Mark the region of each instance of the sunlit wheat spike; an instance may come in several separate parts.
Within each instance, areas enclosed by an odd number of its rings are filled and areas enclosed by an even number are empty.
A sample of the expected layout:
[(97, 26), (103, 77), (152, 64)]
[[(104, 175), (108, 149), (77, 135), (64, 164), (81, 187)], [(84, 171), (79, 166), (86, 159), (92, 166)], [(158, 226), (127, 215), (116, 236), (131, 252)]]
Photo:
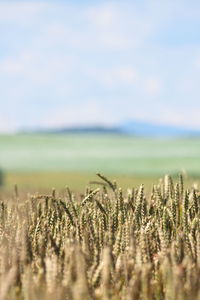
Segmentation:
[(55, 188), (52, 188), (52, 198), (56, 198), (56, 192)]
[(96, 199), (95, 200), (95, 201), (97, 205), (97, 206), (103, 214), (107, 215), (107, 213), (105, 209), (100, 202)]
[(96, 189), (90, 193), (82, 200), (81, 205), (83, 206), (89, 201), (91, 201), (94, 196), (98, 193), (99, 193), (100, 189), (98, 188)]
[(66, 185), (66, 189), (69, 200), (72, 201), (72, 193), (69, 187), (67, 186)]
[(116, 188), (116, 183), (112, 183), (108, 178), (103, 175), (99, 173), (95, 174), (108, 184), (109, 187), (114, 191), (115, 191), (117, 187)]
[(18, 185), (16, 183), (14, 186), (14, 193), (17, 200), (19, 197)]
[(59, 201), (62, 206), (64, 210), (68, 216), (72, 225), (75, 226), (75, 225), (72, 214), (70, 212), (65, 203), (61, 200)]

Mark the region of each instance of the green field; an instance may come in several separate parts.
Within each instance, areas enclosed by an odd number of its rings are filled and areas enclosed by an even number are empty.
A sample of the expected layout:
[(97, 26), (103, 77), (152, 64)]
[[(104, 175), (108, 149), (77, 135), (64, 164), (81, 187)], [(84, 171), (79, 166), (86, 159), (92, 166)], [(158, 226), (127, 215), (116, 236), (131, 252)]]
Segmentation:
[(89, 135), (13, 135), (9, 136), (0, 136), (0, 166), (7, 171), (12, 172), (29, 172), (52, 171), (89, 172), (93, 173), (99, 171), (113, 174), (156, 175), (161, 175), (164, 173), (176, 173), (183, 169), (192, 174), (198, 175), (200, 172), (200, 139), (161, 140), (141, 139), (124, 136), (104, 135), (95, 136)]
[(116, 176), (121, 182), (124, 180), (131, 182), (137, 178), (153, 178), (157, 178), (165, 173), (176, 174), (181, 171), (185, 171), (191, 176), (199, 177), (200, 173), (200, 139), (184, 139), (170, 140), (133, 138), (128, 136), (110, 135), (35, 135), (21, 134), (19, 135), (8, 135), (0, 136), (0, 167), (4, 169), (7, 175), (6, 180), (9, 185), (16, 181), (24, 185), (36, 187), (40, 186), (51, 186), (51, 182), (60, 187), (64, 183), (76, 186), (80, 177), (83, 187), (89, 179), (94, 179), (95, 172), (100, 172), (115, 178)]

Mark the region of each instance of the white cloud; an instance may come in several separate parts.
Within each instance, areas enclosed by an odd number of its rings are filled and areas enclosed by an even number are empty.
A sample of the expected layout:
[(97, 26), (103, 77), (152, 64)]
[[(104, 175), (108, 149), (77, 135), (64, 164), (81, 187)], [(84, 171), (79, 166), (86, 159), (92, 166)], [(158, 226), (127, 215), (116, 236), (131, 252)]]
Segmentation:
[(15, 121), (9, 118), (5, 117), (1, 115), (0, 116), (0, 133), (11, 133), (16, 131), (17, 127), (17, 125)]
[[(120, 19), (120, 23), (116, 20), (103, 25), (104, 21), (97, 26), (96, 22), (92, 19), (88, 19), (87, 14), (87, 8), (81, 12), (76, 13), (76, 17), (79, 19), (76, 25), (72, 19), (71, 21), (72, 16), (69, 16), (68, 22), (59, 21), (48, 24), (40, 28), (40, 32), (37, 38), (37, 42), (42, 43), (44, 42), (50, 46), (55, 46), (56, 44), (62, 47), (75, 50), (87, 50), (91, 52), (94, 51), (111, 51), (118, 52), (124, 49), (130, 49), (138, 46), (141, 42), (145, 36), (149, 34), (149, 30), (148, 30), (142, 26), (142, 20), (139, 24), (139, 21), (134, 24), (126, 24), (126, 16)], [(94, 14), (94, 20), (96, 15)], [(97, 14), (99, 13), (97, 9)]]
[(111, 72), (111, 78), (112, 76), (117, 79), (115, 80), (119, 82), (124, 82), (130, 84), (134, 83), (137, 78), (137, 74), (136, 70), (130, 67), (122, 67), (117, 69), (116, 70), (116, 71)]
[(145, 89), (148, 95), (151, 96), (158, 96), (162, 90), (162, 87), (163, 85), (161, 80), (157, 78), (150, 78), (146, 80), (145, 85)]
[(116, 9), (116, 5), (108, 3), (106, 3), (106, 4), (89, 7), (87, 11), (86, 15), (88, 18), (88, 20), (98, 27), (104, 27), (108, 28), (108, 26), (114, 26), (117, 21), (119, 17), (118, 10)]
[(143, 109), (139, 110), (136, 107), (136, 111), (130, 114), (129, 119), (142, 121), (145, 122), (149, 122), (155, 124), (168, 125), (186, 128), (194, 129), (198, 129), (200, 128), (200, 124), (199, 113), (192, 110), (193, 109), (183, 110), (184, 109), (178, 111), (175, 107), (166, 107), (164, 106), (163, 108), (158, 110), (154, 106), (154, 112), (149, 113), (149, 111)]
[(24, 68), (24, 67), (20, 62), (10, 59), (6, 59), (0, 63), (0, 72), (6, 73), (9, 74), (18, 74), (23, 72)]
[(188, 108), (187, 111), (183, 110), (180, 111), (180, 112), (173, 110), (173, 108), (170, 109), (172, 110), (166, 110), (160, 115), (163, 116), (158, 119), (158, 122), (163, 123), (179, 126), (180, 127), (181, 126), (186, 128), (190, 128), (199, 129), (200, 127), (199, 113), (192, 110)]
[(96, 80), (95, 81), (102, 84), (107, 88), (122, 88), (125, 86), (130, 86), (135, 84), (138, 78), (138, 73), (133, 67), (125, 66), (117, 66), (119, 67), (109, 68), (110, 67), (104, 68), (99, 68), (91, 69), (85, 72), (92, 78)]
[(56, 84), (56, 83), (61, 75), (68, 73), (69, 75), (75, 61), (72, 55), (63, 55), (59, 56), (58, 54), (51, 53), (47, 53), (43, 51), (40, 52), (37, 48), (33, 49), (29, 48), (31, 49), (26, 49), (21, 52), (15, 57), (7, 58), (0, 62), (0, 73), (4, 73), (8, 75), (12, 78), (12, 76), (24, 78), (26, 80), (31, 81), (35, 83), (42, 84), (48, 84), (52, 83)]
[(200, 56), (199, 56), (195, 59), (194, 64), (194, 65), (199, 71), (200, 69)]
[(24, 25), (34, 21), (35, 23), (35, 17), (40, 13), (45, 10), (48, 4), (44, 2), (30, 2), (20, 1), (12, 2), (2, 1), (4, 2), (0, 2), (0, 23), (4, 23), (11, 24), (16, 23), (17, 25), (22, 24)]
[(93, 5), (86, 10), (86, 15), (93, 31), (93, 43), (98, 46), (103, 47), (108, 49), (111, 48), (114, 50), (136, 48), (143, 43), (144, 39), (152, 33), (152, 21), (145, 16), (141, 15), (138, 16), (137, 12), (134, 7), (130, 6), (130, 10), (127, 9), (127, 6), (122, 3), (118, 2), (118, 3), (113, 2), (111, 3), (105, 3), (101, 4)]
[[(40, 122), (40, 126), (49, 127), (56, 127), (58, 128), (64, 126), (76, 126), (99, 125), (103, 124), (106, 125), (112, 125), (116, 123), (115, 117), (110, 115), (107, 110), (108, 109), (95, 100), (91, 100), (89, 101), (85, 101), (77, 105), (72, 103), (57, 108), (52, 111), (47, 110), (47, 114), (42, 118), (44, 119)], [(48, 117), (53, 115), (53, 118)], [(103, 117), (103, 123), (102, 120), (102, 115)]]

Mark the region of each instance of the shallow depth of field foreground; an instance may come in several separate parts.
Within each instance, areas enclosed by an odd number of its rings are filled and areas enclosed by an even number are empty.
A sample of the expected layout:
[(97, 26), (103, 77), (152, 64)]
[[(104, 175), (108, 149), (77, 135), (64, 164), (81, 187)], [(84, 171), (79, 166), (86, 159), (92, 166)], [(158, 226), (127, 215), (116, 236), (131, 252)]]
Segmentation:
[(65, 195), (60, 195), (54, 189), (50, 195), (30, 195), (21, 198), (16, 185), (14, 196), (10, 200), (8, 196), (2, 196), (0, 210), (0, 299), (37, 300), (54, 299), (58, 300), (69, 299), (110, 299), (159, 300), (163, 299), (178, 300), (186, 299), (191, 300), (200, 299), (200, 193), (196, 185), (192, 186), (189, 190), (185, 190), (181, 174), (177, 182), (173, 182), (170, 176), (166, 176), (153, 186), (152, 194), (146, 195), (144, 185), (123, 192), (117, 184), (98, 174), (99, 188), (91, 190), (87, 187), (83, 194), (76, 196), (66, 187)]

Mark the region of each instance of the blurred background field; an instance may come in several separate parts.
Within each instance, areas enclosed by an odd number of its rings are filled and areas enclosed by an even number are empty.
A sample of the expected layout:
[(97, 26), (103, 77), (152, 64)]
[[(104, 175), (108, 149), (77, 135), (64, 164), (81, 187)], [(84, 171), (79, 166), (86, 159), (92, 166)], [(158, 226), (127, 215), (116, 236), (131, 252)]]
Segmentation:
[(120, 182), (120, 185), (125, 188), (137, 185), (143, 182), (149, 187), (160, 177), (167, 173), (175, 176), (179, 173), (184, 171), (193, 181), (194, 177), (198, 182), (200, 161), (200, 153), (198, 150), (200, 146), (200, 139), (196, 138), (169, 139), (135, 138), (131, 136), (108, 134), (90, 135), (92, 134), (62, 134), (58, 135), (54, 134), (17, 134), (13, 135), (4, 135), (0, 136), (0, 165), (5, 173), (5, 188), (11, 188), (14, 183), (18, 183), (21, 188), (27, 190), (35, 190), (48, 189), (52, 187), (63, 188), (68, 185), (75, 190), (83, 190), (86, 184), (90, 181), (96, 179), (95, 174), (100, 172)]
[(200, 17), (200, 4), (195, 1), (174, 1), (170, 0), (158, 1), (112, 1), (106, 0), (86, 1), (37, 1), (1, 0), (0, 5), (1, 42), (0, 61), (0, 166), (4, 173), (4, 189), (8, 190), (17, 182), (21, 189), (29, 191), (34, 190), (49, 189), (53, 186), (61, 188), (67, 185), (76, 190), (83, 190), (88, 182), (95, 178), (95, 173), (99, 172), (119, 181), (122, 187), (132, 186), (142, 182), (149, 186), (166, 173), (175, 176), (181, 172), (198, 181), (200, 174), (200, 97), (200, 41), (199, 37)]

